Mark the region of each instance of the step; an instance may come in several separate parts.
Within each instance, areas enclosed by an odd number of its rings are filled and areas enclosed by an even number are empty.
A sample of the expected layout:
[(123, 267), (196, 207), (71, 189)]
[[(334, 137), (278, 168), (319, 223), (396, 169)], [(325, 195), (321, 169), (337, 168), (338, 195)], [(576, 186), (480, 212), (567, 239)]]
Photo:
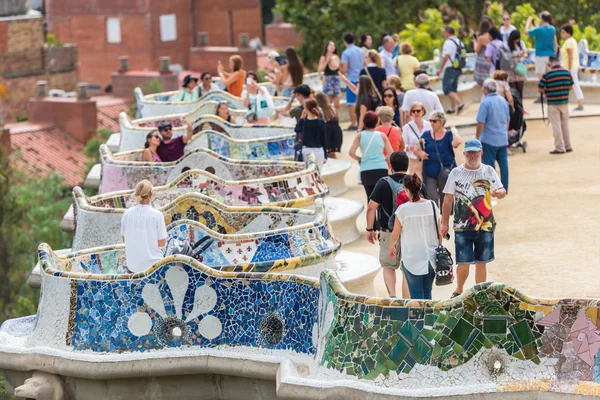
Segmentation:
[(348, 244), (356, 240), (360, 237), (356, 222), (358, 217), (364, 209), (364, 205), (357, 201), (334, 197), (327, 197), (324, 202), (328, 218), (333, 230), (335, 236), (343, 245)]

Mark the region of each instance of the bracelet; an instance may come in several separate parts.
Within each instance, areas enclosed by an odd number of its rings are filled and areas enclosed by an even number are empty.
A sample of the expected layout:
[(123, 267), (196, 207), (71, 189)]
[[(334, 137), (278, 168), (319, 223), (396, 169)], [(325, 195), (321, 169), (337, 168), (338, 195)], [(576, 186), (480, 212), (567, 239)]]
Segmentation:
[(374, 232), (375, 230), (376, 229), (368, 228), (365, 230), (368, 232)]

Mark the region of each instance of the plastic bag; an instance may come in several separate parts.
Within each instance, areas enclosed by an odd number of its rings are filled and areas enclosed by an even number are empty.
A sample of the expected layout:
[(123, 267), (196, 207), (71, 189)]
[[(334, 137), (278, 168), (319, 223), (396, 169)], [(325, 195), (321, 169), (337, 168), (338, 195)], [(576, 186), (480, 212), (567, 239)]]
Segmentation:
[(256, 97), (256, 115), (258, 119), (269, 118), (274, 115), (276, 111), (272, 96), (268, 92), (264, 87), (260, 87), (258, 93)]

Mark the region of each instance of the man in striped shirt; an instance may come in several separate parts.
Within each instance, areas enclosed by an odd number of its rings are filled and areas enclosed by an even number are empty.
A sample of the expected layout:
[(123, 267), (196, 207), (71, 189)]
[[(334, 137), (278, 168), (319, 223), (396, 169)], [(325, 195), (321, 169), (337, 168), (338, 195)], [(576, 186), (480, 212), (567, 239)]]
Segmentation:
[(573, 84), (573, 80), (569, 71), (560, 65), (560, 55), (557, 54), (549, 57), (550, 67), (549, 71), (544, 74), (539, 82), (538, 87), (539, 92), (546, 95), (548, 107), (548, 119), (552, 125), (555, 149), (549, 153), (555, 155), (573, 151), (570, 141), (568, 101), (569, 99), (569, 92)]

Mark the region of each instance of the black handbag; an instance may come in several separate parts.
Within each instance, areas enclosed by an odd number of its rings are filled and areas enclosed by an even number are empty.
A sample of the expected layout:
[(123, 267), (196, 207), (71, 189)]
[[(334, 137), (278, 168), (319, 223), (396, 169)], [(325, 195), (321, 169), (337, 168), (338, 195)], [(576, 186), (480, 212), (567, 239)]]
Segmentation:
[(295, 151), (294, 156), (294, 161), (299, 162), (304, 162), (304, 157), (302, 152), (304, 137), (305, 125), (306, 121), (301, 119), (302, 123), (302, 131), (301, 133), (297, 133), (296, 136), (294, 147)]
[[(442, 245), (441, 241), (439, 241), (436, 250), (435, 282), (436, 286), (442, 286), (452, 284), (454, 279), (453, 266), (453, 260), (450, 251)], [(437, 216), (433, 200), (432, 203), (434, 223), (436, 230), (436, 241), (439, 240), (439, 234)]]

